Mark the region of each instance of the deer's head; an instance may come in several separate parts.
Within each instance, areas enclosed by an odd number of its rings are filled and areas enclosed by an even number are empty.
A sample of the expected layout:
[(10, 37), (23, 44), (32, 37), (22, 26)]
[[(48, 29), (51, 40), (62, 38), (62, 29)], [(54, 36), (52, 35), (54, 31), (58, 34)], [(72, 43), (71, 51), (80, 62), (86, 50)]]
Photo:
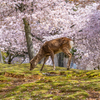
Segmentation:
[(36, 67), (36, 63), (34, 63), (30, 62), (30, 70), (32, 70)]

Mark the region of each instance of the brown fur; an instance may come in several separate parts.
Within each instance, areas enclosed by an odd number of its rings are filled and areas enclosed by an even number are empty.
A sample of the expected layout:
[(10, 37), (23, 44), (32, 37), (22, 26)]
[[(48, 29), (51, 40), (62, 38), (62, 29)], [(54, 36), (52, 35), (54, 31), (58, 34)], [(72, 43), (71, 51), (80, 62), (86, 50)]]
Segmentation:
[(70, 45), (70, 41), (73, 41), (71, 39), (64, 37), (60, 38), (54, 39), (53, 40), (45, 42), (40, 49), (38, 53), (30, 62), (30, 70), (34, 69), (38, 63), (42, 58), (44, 58), (44, 62), (42, 67), (41, 70), (41, 72), (43, 68), (46, 61), (47, 61), (50, 55), (53, 63), (53, 67), (54, 67), (53, 69), (55, 70), (54, 57), (54, 53), (55, 54), (62, 52), (64, 52), (67, 56), (68, 54), (69, 59), (67, 65), (68, 69), (67, 67), (68, 70), (70, 68), (70, 64), (72, 55), (70, 52), (71, 46)]

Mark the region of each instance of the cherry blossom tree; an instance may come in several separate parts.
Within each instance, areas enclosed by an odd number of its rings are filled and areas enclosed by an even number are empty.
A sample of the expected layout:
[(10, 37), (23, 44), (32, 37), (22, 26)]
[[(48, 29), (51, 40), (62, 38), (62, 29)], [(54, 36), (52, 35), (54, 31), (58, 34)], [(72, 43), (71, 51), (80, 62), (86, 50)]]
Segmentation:
[[(1, 17), (0, 32), (0, 36), (1, 40), (0, 41), (0, 45), (2, 50), (6, 50), (14, 53), (11, 54), (17, 54), (14, 52), (22, 53), (22, 54), (29, 51), (28, 49), (27, 51), (28, 43), (27, 45), (26, 33), (28, 33), (32, 34), (28, 37), (32, 36), (34, 52), (36, 53), (39, 49), (40, 47), (45, 41), (64, 36), (72, 38), (74, 40), (77, 51), (75, 54), (75, 60), (80, 69), (85, 69), (90, 66), (93, 68), (99, 65), (100, 63), (100, 48), (100, 32), (100, 28), (99, 30), (100, 24), (100, 20), (99, 15), (100, 17), (99, 3), (95, 2), (93, 2), (89, 3), (84, 6), (83, 7), (83, 3), (78, 2), (72, 3), (74, 2), (66, 2), (66, 0), (18, 0), (20, 1), (14, 0), (5, 0), (3, 1), (1, 0), (0, 4), (2, 8), (0, 19)], [(28, 25), (29, 31), (27, 32), (25, 30), (25, 25)], [(32, 47), (32, 44), (28, 44), (31, 45)]]

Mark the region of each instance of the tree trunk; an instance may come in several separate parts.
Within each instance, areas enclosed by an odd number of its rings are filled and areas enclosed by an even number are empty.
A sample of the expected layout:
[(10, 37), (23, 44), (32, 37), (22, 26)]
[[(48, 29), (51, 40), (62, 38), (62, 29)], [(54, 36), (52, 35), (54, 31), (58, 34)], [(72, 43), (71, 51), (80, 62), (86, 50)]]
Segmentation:
[(3, 60), (1, 50), (0, 53), (0, 63), (4, 63)]
[(8, 64), (11, 64), (12, 59), (11, 58), (11, 54), (9, 54), (8, 59)]
[(64, 67), (63, 61), (64, 57), (64, 53), (59, 53), (58, 55), (57, 53), (58, 59), (58, 66), (63, 67)]
[(29, 23), (26, 18), (23, 18), (24, 26), (26, 38), (27, 46), (29, 58), (31, 60), (34, 56), (33, 42), (32, 41), (31, 31)]
[(58, 66), (58, 58), (57, 53), (54, 57), (55, 66)]

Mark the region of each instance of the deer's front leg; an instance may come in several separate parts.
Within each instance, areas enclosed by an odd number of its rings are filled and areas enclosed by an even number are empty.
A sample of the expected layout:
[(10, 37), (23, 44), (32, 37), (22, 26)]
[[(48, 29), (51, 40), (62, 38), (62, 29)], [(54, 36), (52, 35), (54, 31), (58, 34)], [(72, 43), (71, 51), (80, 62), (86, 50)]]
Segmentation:
[(49, 56), (47, 56), (44, 58), (44, 62), (40, 71), (42, 71), (44, 66), (45, 62), (48, 60)]
[(50, 54), (53, 64), (53, 70), (55, 70), (54, 58), (54, 53), (48, 46)]
[(54, 54), (52, 50), (51, 54), (51, 58), (53, 63), (53, 70), (55, 70), (54, 58)]
[(69, 50), (65, 47), (63, 47), (62, 50), (68, 57), (67, 68), (68, 71), (70, 68), (70, 66), (72, 55)]

